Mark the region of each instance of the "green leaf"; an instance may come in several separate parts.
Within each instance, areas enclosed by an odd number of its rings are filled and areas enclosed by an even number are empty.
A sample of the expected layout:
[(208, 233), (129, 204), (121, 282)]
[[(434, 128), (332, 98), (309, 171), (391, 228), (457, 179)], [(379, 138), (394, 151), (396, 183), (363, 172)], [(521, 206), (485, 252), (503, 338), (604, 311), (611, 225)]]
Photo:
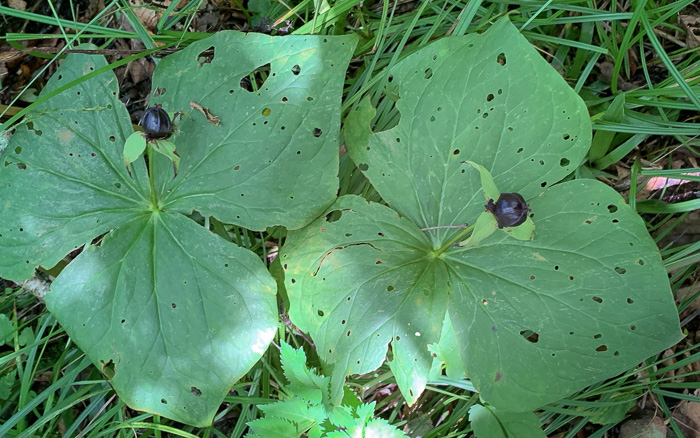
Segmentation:
[(533, 412), (516, 413), (502, 412), (490, 406), (474, 405), (469, 410), (469, 418), (476, 438), (544, 438), (545, 434), (541, 429), (540, 422)]
[[(507, 19), (501, 19), (483, 34), (472, 34), (465, 37), (444, 38), (429, 45), (394, 66), (389, 73), (399, 97), (396, 106), (401, 115), (398, 125), (386, 131), (373, 133), (370, 124), (375, 112), (366, 100), (349, 113), (345, 125), (345, 137), (350, 155), (382, 197), (392, 208), (421, 228), (472, 223), (483, 208), (480, 177), (465, 161), (477, 162), (490, 172), (500, 192), (517, 192), (528, 200), (570, 173), (584, 158), (591, 139), (591, 128), (586, 105)], [(451, 229), (437, 229), (430, 232), (431, 241), (437, 246), (459, 232)]]
[(469, 374), (485, 400), (503, 410), (520, 411), (533, 409), (628, 368), (645, 357), (665, 348), (681, 339), (678, 319), (665, 271), (654, 243), (646, 233), (642, 220), (629, 208), (615, 191), (597, 181), (577, 180), (552, 187), (530, 203), (538, 231), (532, 241), (518, 241), (497, 233), (477, 247), (449, 250), (445, 260), (450, 266), (451, 282), (453, 286), (449, 311)]
[(495, 184), (491, 175), (489, 171), (479, 164), (472, 161), (464, 161), (479, 171), (482, 189), (487, 202), (488, 201), (491, 200), (497, 201), (500, 195), (500, 192)]
[[(124, 164), (122, 146), (132, 130), (129, 114), (118, 98), (118, 83), (114, 74), (104, 74), (86, 81), (37, 106), (35, 111), (27, 114), (22, 125), (17, 127), (10, 143), (0, 158), (0, 196), (3, 200), (0, 217), (0, 276), (17, 282), (32, 276), (37, 265), (54, 266), (68, 253), (101, 234), (142, 214), (148, 204), (149, 184), (143, 163), (135, 162), (131, 178)], [(42, 90), (45, 94), (91, 71), (108, 65), (103, 57), (75, 54), (68, 57)]]
[(104, 237), (100, 246), (89, 246), (58, 276), (46, 298), (47, 307), (61, 322), (66, 331), (95, 364), (99, 364), (122, 399), (131, 407), (202, 426), (209, 424), (228, 390), (262, 355), (275, 334), (277, 323), (274, 281), (254, 254), (227, 242), (179, 214), (165, 213), (144, 216), (113, 231)]
[(308, 430), (313, 426), (321, 423), (325, 420), (326, 414), (323, 405), (310, 403), (297, 397), (291, 399), (265, 405), (260, 405), (259, 408), (265, 413), (266, 417), (273, 417), (282, 418), (295, 424), (298, 431), (303, 433)]
[(6, 342), (10, 340), (15, 331), (15, 327), (12, 321), (4, 314), (0, 314), (0, 347)]
[(273, 437), (284, 438), (299, 438), (303, 433), (298, 431), (297, 427), (290, 422), (281, 418), (275, 417), (265, 417), (248, 423), (253, 433), (246, 436), (249, 438), (254, 438), (258, 437), (263, 438)]
[(281, 345), (281, 362), (285, 377), (290, 383), (285, 388), (290, 392), (301, 397), (305, 401), (313, 403), (321, 403), (328, 400), (328, 392), (329, 378), (324, 376), (320, 376), (310, 370), (306, 365), (306, 356), (303, 349), (295, 349), (282, 340)]
[(124, 148), (123, 153), (124, 162), (127, 167), (141, 156), (145, 150), (147, 144), (146, 139), (143, 133), (139, 132), (134, 132), (127, 138), (124, 144)]
[[(338, 143), (341, 95), (346, 69), (357, 41), (355, 36), (331, 37), (324, 36), (276, 37), (256, 33), (220, 32), (209, 38), (193, 43), (187, 48), (162, 60), (154, 73), (153, 85), (156, 92), (152, 103), (160, 103), (166, 111), (188, 111), (192, 119), (184, 117), (171, 139), (177, 146), (181, 161), (179, 175), (163, 188), (165, 208), (186, 212), (195, 209), (205, 216), (213, 215), (221, 221), (259, 230), (275, 225), (298, 228), (308, 223), (334, 201), (338, 187)], [(257, 92), (249, 92), (241, 86), (241, 79), (269, 65), (266, 79)], [(177, 81), (186, 79), (192, 86), (176, 86)], [(213, 49), (213, 55), (205, 55), (206, 49)], [(203, 111), (210, 113), (209, 121)]]
[(174, 143), (167, 140), (154, 140), (152, 143), (153, 152), (154, 151), (166, 157), (173, 163), (175, 173), (176, 175), (179, 169), (180, 158), (176, 151), (176, 147)]
[(441, 369), (444, 363), (446, 374), (449, 379), (457, 380), (466, 377), (466, 371), (459, 351), (459, 347), (454, 329), (447, 313), (444, 321), (440, 338), (439, 344), (428, 346), (434, 358), (430, 376), (430, 380), (436, 379), (442, 375)]
[[(591, 146), (588, 155), (588, 159), (593, 162), (602, 158), (609, 150), (614, 138), (617, 133), (613, 131), (601, 131), (596, 132), (592, 140)], [(625, 93), (617, 95), (600, 119), (601, 120), (609, 122), (618, 123), (622, 122), (625, 114)]]
[(17, 370), (13, 369), (8, 373), (1, 377), (0, 378), (0, 400), (8, 400), (12, 393), (12, 388), (17, 380)]
[[(342, 197), (323, 216), (302, 230), (290, 233), (281, 254), (292, 321), (315, 340), (321, 359), (333, 366), (332, 388), (335, 399), (345, 374), (370, 372), (381, 364), (390, 342), (393, 359), (390, 364), (402, 393), (410, 404), (421, 394), (433, 363), (429, 346), (439, 342), (445, 313), (449, 312), (463, 364), (482, 398), (501, 411), (527, 412), (625, 370), (678, 341), (681, 336), (677, 313), (659, 252), (641, 220), (614, 190), (594, 180), (580, 180), (554, 185), (582, 162), (590, 142), (590, 122), (584, 103), (508, 21), (501, 20), (484, 34), (442, 39), (407, 57), (388, 72), (400, 98), (396, 104), (402, 118), (394, 128), (373, 134), (370, 124), (375, 111), (366, 101), (350, 112), (345, 124), (348, 152), (391, 208), (352, 197)], [(484, 195), (480, 178), (464, 160), (482, 163), (501, 192), (520, 192), (529, 203), (535, 231), (523, 226), (525, 240), (511, 238), (507, 230), (489, 235), (471, 247), (452, 246), (464, 230), (444, 227), (474, 222), (484, 210)]]
[(430, 241), (416, 226), (381, 204), (369, 203), (356, 196), (340, 197), (330, 211), (338, 212), (341, 217), (333, 222), (320, 218), (302, 231), (290, 234), (281, 257), (285, 275), (285, 283), (290, 299), (290, 317), (300, 329), (310, 334), (316, 343), (318, 353), (324, 361), (335, 365), (339, 372), (347, 374), (370, 372), (382, 364), (390, 341), (395, 361), (390, 363), (403, 393), (411, 403), (424, 389), (432, 359), (427, 350), (427, 344), (438, 343), (447, 304), (448, 295), (432, 293), (438, 284), (445, 290), (447, 277), (446, 266), (431, 254)]
[(478, 244), (483, 240), (493, 234), (498, 228), (498, 224), (496, 218), (491, 212), (485, 211), (478, 216), (474, 225), (473, 231), (469, 238), (463, 241), (458, 243), (459, 246), (464, 247), (472, 246)]
[(33, 342), (35, 338), (35, 336), (31, 327), (27, 327), (22, 330), (22, 331), (18, 337), (18, 345), (22, 347), (29, 344)]
[(588, 416), (591, 422), (597, 424), (617, 424), (622, 422), (631, 408), (637, 403), (638, 395), (622, 392), (616, 392), (610, 396), (603, 397), (602, 401), (604, 405), (598, 408), (579, 409), (584, 415)]

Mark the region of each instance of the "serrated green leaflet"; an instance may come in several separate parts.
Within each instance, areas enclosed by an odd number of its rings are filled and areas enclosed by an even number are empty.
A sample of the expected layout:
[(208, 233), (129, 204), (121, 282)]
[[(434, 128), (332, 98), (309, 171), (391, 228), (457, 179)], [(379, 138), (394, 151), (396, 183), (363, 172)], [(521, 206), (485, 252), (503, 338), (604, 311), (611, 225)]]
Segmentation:
[[(149, 153), (151, 177), (137, 151), (129, 151), (130, 175), (125, 164), (124, 142), (133, 131), (128, 114), (118, 98), (117, 80), (112, 73), (97, 76), (56, 96), (30, 113), (14, 135), (0, 160), (0, 277), (19, 281), (32, 275), (37, 264), (49, 268), (85, 243), (85, 249), (54, 282), (45, 302), (75, 342), (105, 374), (121, 398), (131, 406), (196, 426), (208, 425), (228, 390), (260, 358), (276, 331), (277, 319), (274, 281), (258, 256), (210, 233), (179, 213), (195, 210), (259, 230), (275, 223), (296, 228), (331, 204), (337, 185), (337, 139), (343, 76), (357, 39), (350, 37), (296, 37), (274, 38), (223, 32), (160, 62), (153, 83), (162, 85), (155, 93), (167, 109), (187, 111), (177, 120), (178, 130), (166, 145), (169, 157)], [(48, 92), (106, 64), (103, 56), (69, 55), (43, 91)], [(241, 79), (266, 63), (272, 64), (268, 79), (257, 93)], [(174, 148), (183, 160), (175, 180), (173, 166)], [(253, 112), (261, 117), (259, 129), (251, 131)], [(91, 246), (91, 239), (108, 232)]]
[[(334, 200), (338, 186), (338, 134), (340, 123), (340, 99), (345, 71), (356, 42), (356, 37), (305, 37), (281, 38), (258, 34), (221, 32), (207, 39), (193, 44), (187, 50), (164, 59), (160, 64), (154, 79), (155, 103), (160, 103), (168, 111), (186, 111), (180, 122), (179, 131), (170, 139), (177, 145), (181, 160), (179, 175), (165, 187), (164, 203), (166, 208), (188, 211), (194, 208), (204, 214), (217, 216), (220, 220), (259, 230), (276, 224), (298, 229), (312, 220)], [(241, 80), (257, 70), (263, 82), (241, 87)], [(198, 84), (187, 88), (176, 86), (185, 80)], [(257, 91), (248, 91), (254, 86), (260, 87)]]
[[(347, 151), (392, 209), (354, 197), (342, 197), (328, 210), (330, 214), (289, 237), (282, 254), (293, 322), (312, 336), (322, 359), (334, 366), (333, 386), (338, 397), (339, 375), (368, 372), (380, 365), (390, 342), (393, 359), (390, 364), (402, 393), (410, 404), (420, 395), (430, 374), (430, 345), (438, 341), (448, 311), (467, 373), (488, 403), (503, 411), (529, 411), (631, 367), (680, 339), (679, 322), (659, 253), (641, 221), (616, 192), (597, 181), (583, 180), (553, 185), (581, 163), (590, 144), (590, 123), (584, 103), (507, 21), (500, 21), (484, 34), (440, 40), (407, 57), (388, 73), (401, 117), (397, 127), (373, 134), (370, 124), (375, 112), (367, 100), (350, 113), (346, 122)], [(490, 172), (500, 192), (522, 194), (529, 204), (536, 231), (532, 240), (516, 240), (504, 232), (494, 233), (466, 249), (448, 244), (468, 238), (469, 227), (486, 208), (479, 175), (465, 160), (474, 161)]]

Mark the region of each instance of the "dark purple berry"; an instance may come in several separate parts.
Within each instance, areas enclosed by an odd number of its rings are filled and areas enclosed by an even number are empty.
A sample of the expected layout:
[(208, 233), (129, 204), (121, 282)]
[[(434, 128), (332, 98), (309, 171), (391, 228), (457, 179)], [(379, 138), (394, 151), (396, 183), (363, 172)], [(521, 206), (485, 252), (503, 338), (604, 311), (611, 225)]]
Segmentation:
[(160, 104), (156, 104), (145, 111), (139, 123), (149, 139), (165, 139), (171, 136), (171, 121), (167, 113), (162, 108)]
[(526, 221), (529, 210), (528, 205), (520, 194), (516, 193), (502, 193), (494, 204), (493, 198), (489, 200), (486, 206), (486, 210), (494, 214), (499, 228), (510, 227), (521, 225)]

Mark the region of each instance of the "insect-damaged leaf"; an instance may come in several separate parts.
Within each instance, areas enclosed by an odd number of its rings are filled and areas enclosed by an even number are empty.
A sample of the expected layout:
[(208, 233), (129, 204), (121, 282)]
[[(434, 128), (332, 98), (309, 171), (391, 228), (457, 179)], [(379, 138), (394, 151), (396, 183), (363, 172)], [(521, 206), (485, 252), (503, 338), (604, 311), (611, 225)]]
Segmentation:
[[(503, 411), (528, 411), (623, 371), (680, 339), (678, 318), (661, 259), (640, 218), (607, 186), (588, 179), (551, 186), (576, 168), (583, 159), (590, 142), (590, 123), (584, 103), (507, 21), (500, 21), (484, 34), (442, 39), (407, 57), (389, 72), (401, 118), (395, 128), (373, 134), (370, 123), (376, 111), (367, 103), (360, 104), (345, 120), (348, 152), (392, 209), (353, 198), (340, 198), (330, 211), (343, 211), (338, 221), (318, 220), (302, 231), (291, 233), (283, 253), (293, 323), (312, 335), (322, 359), (335, 366), (338, 373), (368, 372), (380, 364), (391, 341), (394, 375), (409, 404), (420, 395), (430, 370), (430, 345), (439, 337), (444, 316), (448, 311), (467, 373), (486, 401)], [(503, 232), (494, 233), (466, 249), (449, 245), (465, 230), (454, 226), (473, 222), (486, 209), (479, 176), (464, 160), (483, 164), (502, 193), (521, 193), (530, 206), (535, 229), (533, 240), (517, 240)]]
[[(154, 88), (157, 92), (153, 100), (169, 111), (184, 111), (178, 131), (170, 138), (177, 146), (181, 161), (179, 175), (163, 188), (165, 208), (189, 212), (194, 209), (205, 215), (214, 215), (223, 221), (258, 230), (275, 225), (298, 228), (308, 223), (334, 201), (338, 186), (338, 137), (342, 88), (346, 69), (357, 40), (354, 36), (334, 37), (273, 37), (254, 33), (221, 32), (165, 59), (157, 67)], [(197, 85), (176, 86), (185, 80)]]

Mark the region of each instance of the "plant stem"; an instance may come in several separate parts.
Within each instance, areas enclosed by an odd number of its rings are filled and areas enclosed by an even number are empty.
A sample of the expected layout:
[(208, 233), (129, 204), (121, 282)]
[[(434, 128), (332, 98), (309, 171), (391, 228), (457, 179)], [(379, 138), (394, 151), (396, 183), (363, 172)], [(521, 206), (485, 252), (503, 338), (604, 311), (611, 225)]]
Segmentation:
[(449, 241), (441, 246), (435, 253), (436, 257), (440, 255), (448, 248), (458, 241), (465, 240), (473, 230), (475, 223), (467, 227), (453, 238)]
[(153, 158), (152, 147), (149, 141), (147, 146), (148, 168), (148, 175), (150, 186), (150, 196), (153, 210), (158, 208), (158, 206), (153, 171)]

